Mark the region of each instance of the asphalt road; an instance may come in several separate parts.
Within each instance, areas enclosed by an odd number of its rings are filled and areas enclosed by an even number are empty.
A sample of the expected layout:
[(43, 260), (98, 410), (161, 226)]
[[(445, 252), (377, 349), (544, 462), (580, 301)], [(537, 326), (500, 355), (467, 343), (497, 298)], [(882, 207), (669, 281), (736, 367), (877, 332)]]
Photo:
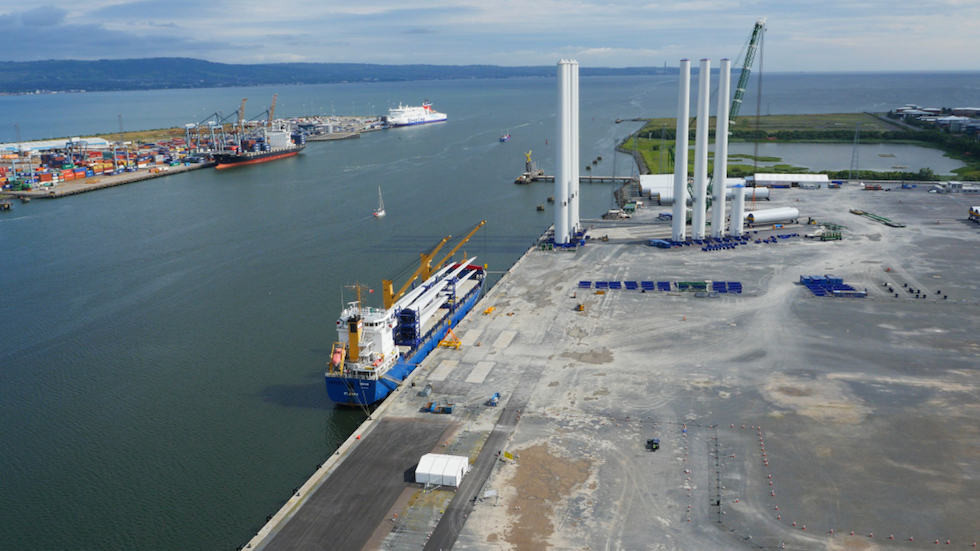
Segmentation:
[(539, 379), (543, 369), (541, 365), (525, 370), (517, 391), (510, 397), (499, 418), (483, 447), (472, 469), (464, 478), (456, 493), (426, 544), (424, 551), (447, 551), (453, 547), (464, 524), (474, 505), (474, 499), (489, 477), (498, 456), (498, 452), (502, 450), (514, 431), (521, 412), (526, 406), (530, 398), (534, 382)]
[(325, 549), (338, 550), (359, 550), (367, 543), (378, 524), (383, 522), (387, 513), (403, 490), (415, 481), (405, 473), (414, 469), (420, 457), (433, 449), (449, 424), (448, 420), (433, 416), (430, 420), (387, 418), (380, 421), (377, 426), (338, 467), (274, 537), (264, 549), (269, 550)]

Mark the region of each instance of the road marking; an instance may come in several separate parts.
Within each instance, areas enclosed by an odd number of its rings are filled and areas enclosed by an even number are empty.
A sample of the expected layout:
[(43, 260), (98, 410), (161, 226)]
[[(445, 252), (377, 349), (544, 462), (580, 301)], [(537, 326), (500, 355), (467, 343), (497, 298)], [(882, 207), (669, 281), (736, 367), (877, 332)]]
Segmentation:
[(477, 330), (472, 329), (465, 332), (460, 338), (462, 345), (467, 347), (475, 344), (480, 336), (481, 332)]
[(492, 346), (496, 349), (503, 349), (509, 346), (511, 342), (514, 338), (516, 336), (516, 332), (511, 330), (502, 331)]
[(484, 382), (485, 378), (495, 365), (495, 362), (489, 361), (479, 361), (465, 381), (468, 383), (480, 384)]
[(428, 379), (432, 381), (442, 381), (446, 379), (451, 371), (460, 363), (456, 360), (443, 360), (439, 366), (431, 374)]

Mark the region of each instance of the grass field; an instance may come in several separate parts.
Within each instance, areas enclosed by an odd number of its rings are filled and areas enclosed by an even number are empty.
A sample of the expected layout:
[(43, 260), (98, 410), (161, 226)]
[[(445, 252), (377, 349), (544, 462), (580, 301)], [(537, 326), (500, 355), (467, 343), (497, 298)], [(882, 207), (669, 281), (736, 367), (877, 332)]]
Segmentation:
[[(650, 173), (655, 174), (673, 173), (675, 147), (673, 140), (667, 140), (640, 138), (636, 149), (642, 156)], [(752, 163), (754, 156), (750, 154), (734, 154), (729, 156), (728, 171), (728, 177), (742, 177), (756, 173), (756, 168)], [(783, 163), (784, 164), (768, 164), (764, 167), (766, 172), (808, 172), (808, 169)], [(694, 150), (691, 146), (688, 155), (688, 173), (693, 175), (694, 167)], [(756, 159), (761, 163), (777, 163), (783, 159), (778, 157), (760, 156)], [(709, 175), (713, 173), (713, 152), (709, 150), (708, 155), (708, 171)], [(633, 151), (633, 138), (628, 138), (621, 148), (627, 151)]]
[[(855, 129), (860, 127), (861, 143), (901, 143), (941, 149), (950, 157), (964, 161), (968, 165), (955, 170), (954, 178), (974, 180), (980, 179), (980, 159), (972, 158), (969, 153), (943, 147), (934, 142), (914, 139), (916, 131), (868, 113), (836, 113), (838, 114), (773, 115), (757, 117), (752, 116), (738, 117), (731, 129), (734, 133), (730, 141), (751, 141), (762, 133), (768, 142), (821, 143), (851, 143)], [(667, 173), (673, 171), (674, 135), (676, 121), (672, 118), (653, 118), (620, 146), (622, 151), (632, 151), (634, 138), (641, 135), (636, 146), (651, 173)], [(747, 154), (732, 154), (729, 161), (729, 175), (735, 177), (754, 173), (753, 161), (766, 163), (766, 172), (811, 172), (806, 169), (779, 162), (781, 158), (761, 156), (757, 158)], [(878, 174), (878, 177), (894, 176), (914, 178), (910, 173), (890, 172)], [(693, 151), (689, 156), (689, 171), (693, 171)], [(713, 130), (715, 122), (713, 117), (707, 126)], [(868, 177), (875, 177), (876, 172), (869, 172)]]
[[(846, 130), (853, 131), (859, 122), (863, 131), (891, 131), (903, 129), (900, 125), (887, 122), (867, 113), (842, 113), (838, 114), (786, 115), (770, 115), (758, 117), (758, 130), (773, 132), (784, 130), (809, 131)], [(643, 133), (649, 131), (656, 133), (662, 128), (673, 130), (676, 126), (676, 118), (656, 118), (649, 121), (639, 132)], [(737, 128), (741, 130), (755, 130), (757, 126), (756, 116), (738, 116), (732, 129)], [(715, 129), (715, 117), (710, 117), (708, 128)]]

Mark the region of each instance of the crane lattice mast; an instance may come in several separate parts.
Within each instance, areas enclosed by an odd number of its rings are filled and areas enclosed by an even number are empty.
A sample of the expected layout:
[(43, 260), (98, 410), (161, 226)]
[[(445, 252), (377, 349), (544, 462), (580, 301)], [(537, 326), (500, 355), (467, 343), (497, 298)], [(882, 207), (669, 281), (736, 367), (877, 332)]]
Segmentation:
[(763, 17), (756, 22), (752, 32), (746, 52), (738, 83), (736, 87), (730, 110), (730, 117), (729, 122), (730, 126), (734, 124), (740, 108), (744, 94), (747, 88), (754, 59), (765, 30), (766, 18)]

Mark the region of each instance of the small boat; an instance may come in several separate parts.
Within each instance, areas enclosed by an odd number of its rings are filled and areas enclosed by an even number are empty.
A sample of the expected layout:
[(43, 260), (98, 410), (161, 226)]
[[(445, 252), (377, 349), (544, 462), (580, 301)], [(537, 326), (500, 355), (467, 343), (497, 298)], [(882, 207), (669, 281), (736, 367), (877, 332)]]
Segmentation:
[(380, 185), (378, 189), (379, 197), (379, 203), (377, 208), (373, 212), (374, 217), (383, 217), (386, 213), (384, 208), (381, 190)]
[(503, 143), (504, 142), (508, 142), (511, 137), (512, 136), (508, 133), (505, 134), (501, 136), (500, 135), (499, 141)]

